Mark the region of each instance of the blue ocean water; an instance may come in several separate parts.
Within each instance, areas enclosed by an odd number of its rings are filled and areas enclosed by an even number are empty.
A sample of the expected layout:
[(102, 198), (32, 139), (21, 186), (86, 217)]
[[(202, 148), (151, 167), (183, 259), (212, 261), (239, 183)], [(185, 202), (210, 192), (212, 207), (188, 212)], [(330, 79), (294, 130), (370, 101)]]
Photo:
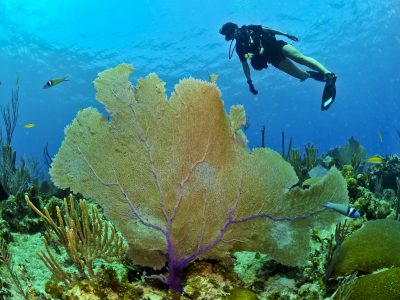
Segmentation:
[[(261, 145), (261, 127), (266, 125), (266, 145), (280, 151), (282, 129), (288, 139), (293, 137), (293, 146), (302, 148), (306, 142), (316, 145), (321, 153), (337, 145), (344, 145), (351, 136), (356, 137), (366, 148), (369, 155), (398, 153), (400, 149), (400, 137), (397, 132), (400, 128), (400, 76), (397, 72), (400, 65), (400, 0), (339, 0), (319, 1), (315, 0), (225, 1), (168, 1), (154, 0), (130, 1), (126, 0), (98, 1), (0, 0), (0, 105), (4, 107), (8, 103), (17, 75), (20, 79), (20, 115), (12, 143), (19, 156), (35, 157), (43, 161), (43, 148), (48, 141), (51, 156), (56, 153), (63, 139), (65, 126), (71, 122), (79, 109), (90, 106), (101, 107), (95, 100), (95, 92), (92, 82), (99, 72), (123, 62), (131, 63), (136, 68), (131, 81), (155, 71), (165, 82), (169, 95), (181, 78), (191, 76), (208, 81), (208, 72), (219, 74), (218, 83), (227, 110), (233, 104), (244, 104), (251, 125), (246, 132), (252, 148)], [(295, 46), (305, 54), (317, 59), (338, 76), (336, 101), (328, 111), (320, 112), (320, 106), (323, 84), (312, 80), (301, 82), (272, 67), (260, 72), (252, 70), (252, 79), (260, 94), (253, 96), (249, 91), (237, 55), (228, 61), (228, 44), (218, 32), (221, 25), (228, 21), (242, 24), (260, 24), (296, 35), (300, 40)], [(69, 74), (71, 80), (49, 89), (41, 89), (45, 81)], [(27, 129), (22, 126), (27, 123), (37, 123), (36, 127)], [(382, 133), (382, 142), (377, 134)]]

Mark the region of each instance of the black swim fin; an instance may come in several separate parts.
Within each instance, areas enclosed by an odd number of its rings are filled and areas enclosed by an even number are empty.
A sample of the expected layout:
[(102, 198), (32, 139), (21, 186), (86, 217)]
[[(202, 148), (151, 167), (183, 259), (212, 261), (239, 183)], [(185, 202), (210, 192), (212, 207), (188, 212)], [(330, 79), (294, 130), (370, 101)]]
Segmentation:
[(326, 82), (323, 93), (321, 106), (321, 110), (327, 110), (333, 103), (336, 97), (336, 88), (335, 84), (336, 80), (336, 76), (334, 73), (330, 73), (325, 75), (326, 79)]

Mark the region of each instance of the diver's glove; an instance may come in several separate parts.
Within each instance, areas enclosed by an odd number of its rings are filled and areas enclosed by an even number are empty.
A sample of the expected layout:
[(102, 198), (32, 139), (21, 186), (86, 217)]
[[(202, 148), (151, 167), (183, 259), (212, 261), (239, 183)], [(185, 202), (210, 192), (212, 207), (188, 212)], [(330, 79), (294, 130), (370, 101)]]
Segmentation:
[(251, 80), (248, 80), (247, 82), (249, 86), (250, 92), (255, 95), (259, 94), (258, 93), (258, 92), (255, 88)]
[(286, 34), (286, 37), (296, 42), (300, 41), (299, 40), (296, 36), (288, 34)]

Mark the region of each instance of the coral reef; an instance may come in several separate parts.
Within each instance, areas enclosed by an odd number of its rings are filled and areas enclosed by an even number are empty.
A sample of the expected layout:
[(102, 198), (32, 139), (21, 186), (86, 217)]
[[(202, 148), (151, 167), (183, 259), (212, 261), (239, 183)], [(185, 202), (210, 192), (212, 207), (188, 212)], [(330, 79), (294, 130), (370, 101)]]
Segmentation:
[[(0, 217), (0, 235), (0, 239), (2, 239), (8, 242), (9, 242), (13, 239), (12, 238), (10, 227), (8, 223)], [(1, 217), (1, 207), (0, 209), (0, 215)]]
[[(278, 261), (290, 265), (300, 265), (306, 262), (310, 245), (310, 227), (325, 226), (342, 218), (333, 212), (324, 211), (321, 206), (326, 199), (339, 203), (347, 203), (347, 191), (345, 181), (337, 170), (333, 169), (319, 182), (307, 190), (296, 188), (290, 189), (298, 180), (291, 166), (277, 153), (269, 149), (257, 149), (250, 153), (236, 133), (243, 121), (231, 124), (224, 111), (219, 91), (214, 84), (191, 79), (182, 80), (176, 87), (169, 101), (166, 97), (163, 83), (154, 73), (139, 81), (134, 88), (128, 79), (133, 68), (129, 65), (122, 64), (113, 69), (102, 72), (96, 80), (97, 99), (106, 106), (111, 118), (109, 123), (94, 107), (81, 110), (72, 124), (67, 127), (65, 139), (52, 164), (51, 176), (56, 185), (98, 200), (107, 215), (119, 228), (129, 243), (129, 255), (135, 263), (160, 268), (168, 261), (169, 276), (165, 281), (174, 290), (180, 290), (180, 279), (186, 266), (197, 258), (221, 259), (236, 250), (245, 250), (265, 252)], [(240, 120), (244, 118), (231, 117)]]
[(257, 300), (258, 298), (255, 293), (250, 290), (243, 288), (235, 288), (230, 291), (230, 295), (222, 299), (225, 300)]
[[(64, 198), (64, 209), (65, 213), (63, 217), (59, 206), (56, 207), (56, 211), (57, 221), (54, 220), (47, 209), (42, 212), (33, 204), (26, 194), (25, 199), (28, 205), (50, 226), (49, 235), (51, 239), (56, 245), (64, 248), (69, 258), (76, 268), (78, 272), (75, 276), (81, 279), (94, 278), (94, 261), (100, 259), (109, 263), (123, 256), (126, 250), (123, 239), (118, 232), (114, 225), (102, 221), (96, 207), (92, 206), (91, 213), (91, 217), (89, 217), (89, 212), (86, 204), (86, 200), (82, 199), (79, 203), (79, 213), (75, 206), (73, 197), (71, 194), (68, 199)], [(39, 256), (46, 266), (53, 274), (56, 279), (61, 281), (72, 282), (72, 275), (66, 271), (54, 257), (49, 247), (48, 240), (43, 237), (46, 252), (40, 251)]]
[[(0, 299), (28, 298), (33, 299), (204, 299), (325, 299), (333, 294), (332, 299), (399, 299), (399, 250), (398, 235), (400, 223), (390, 219), (398, 218), (400, 158), (388, 155), (381, 164), (365, 164), (365, 149), (352, 137), (346, 147), (339, 147), (318, 159), (317, 148), (307, 143), (304, 155), (290, 144), (287, 156), (282, 145), (283, 157), (270, 149), (248, 149), (244, 128), (247, 121), (243, 105), (235, 105), (226, 114), (215, 80), (209, 83), (191, 79), (181, 80), (169, 100), (166, 96), (163, 83), (154, 73), (139, 81), (135, 87), (128, 81), (132, 68), (128, 65), (121, 66), (101, 73), (95, 82), (97, 97), (111, 115), (108, 121), (94, 108), (83, 109), (66, 131), (65, 140), (53, 163), (51, 175), (58, 188), (50, 182), (33, 180), (25, 190), (30, 208), (21, 193), (4, 197), (0, 203)], [(323, 209), (320, 204), (328, 200), (339, 203), (348, 203), (361, 212), (362, 218), (341, 223), (342, 216)], [(113, 254), (105, 249), (116, 240), (121, 241), (117, 228), (129, 242), (129, 257), (110, 264), (106, 262)], [(5, 143), (2, 156), (15, 168), (15, 151)], [(70, 193), (69, 189), (94, 199), (79, 203), (71, 198), (61, 199)], [(112, 223), (105, 219), (97, 200)], [(10, 106), (7, 119), (13, 114)], [(13, 129), (11, 121), (7, 134)]]
[(225, 296), (230, 295), (230, 290), (233, 288), (224, 281), (209, 275), (207, 276), (191, 276), (186, 282), (183, 292), (183, 299), (197, 299), (201, 300), (214, 299), (225, 299)]
[[(303, 183), (310, 175), (307, 173), (316, 165), (318, 158), (318, 149), (313, 145), (308, 142), (305, 146), (305, 151), (304, 158), (302, 159), (300, 150), (296, 148), (292, 148), (290, 143), (288, 153), (286, 159), (293, 167), (299, 179), (299, 183)], [(284, 153), (284, 146), (282, 146), (282, 153)], [(281, 155), (284, 157), (284, 154)]]
[[(2, 284), (7, 283), (15, 287), (16, 294), (25, 299), (34, 299), (30, 297), (31, 292), (31, 288), (27, 283), (26, 285), (27, 279), (25, 282), (19, 277), (18, 273), (13, 264), (13, 260), (11, 252), (10, 252), (7, 244), (4, 240), (0, 239), (0, 276)], [(11, 296), (12, 293), (6, 293), (7, 296)]]
[[(23, 200), (23, 197), (20, 195), (16, 197), (12, 195), (7, 198), (7, 199), (0, 202), (0, 216), (2, 220), (3, 228), (7, 228), (11, 231), (23, 233), (36, 233), (44, 228), (42, 223), (36, 218), (34, 216), (31, 210), (26, 205)], [(11, 240), (11, 236), (7, 234), (6, 240)], [(34, 197), (33, 201), (38, 204), (38, 199)]]
[(376, 188), (377, 183), (379, 183), (381, 189), (390, 189), (395, 190), (397, 189), (396, 178), (400, 178), (400, 157), (396, 155), (392, 155), (385, 158), (382, 163), (373, 165), (369, 168), (368, 173), (369, 180), (370, 184), (370, 189), (373, 190)]
[(362, 164), (366, 159), (366, 151), (364, 147), (352, 136), (348, 141), (346, 146), (342, 147), (337, 147), (330, 150), (323, 156), (323, 161), (330, 167), (332, 163), (333, 163), (340, 168), (346, 165), (352, 165), (355, 170), (362, 166)]
[[(19, 79), (17, 76), (16, 85), (11, 94), (11, 101), (3, 108), (1, 108), (2, 121), (4, 127), (0, 127), (0, 176), (1, 192), (9, 196), (12, 195), (16, 196), (21, 193), (26, 192), (36, 170), (37, 164), (33, 163), (29, 165), (24, 158), (21, 157), (20, 164), (17, 164), (16, 156), (16, 152), (11, 145), (14, 132), (17, 124), (19, 113)], [(5, 128), (5, 134), (3, 137), (3, 128)]]
[(78, 300), (85, 299), (92, 300), (99, 299), (146, 299), (146, 297), (142, 297), (146, 293), (140, 285), (132, 284), (124, 280), (120, 281), (118, 278), (117, 273), (111, 268), (107, 268), (103, 267), (97, 272), (95, 278), (91, 280), (87, 279), (73, 282), (67, 286), (62, 285), (52, 281), (49, 281), (46, 285), (46, 292), (53, 297), (57, 299), (74, 299)]
[(382, 219), (388, 217), (394, 219), (396, 214), (395, 210), (397, 202), (397, 198), (394, 190), (388, 189), (382, 191), (379, 187), (379, 193), (371, 191), (369, 187), (369, 173), (358, 173), (357, 175), (352, 165), (344, 165), (342, 169), (342, 174), (346, 180), (348, 189), (350, 202), (367, 220)]
[[(235, 252), (232, 256), (236, 259), (236, 263), (234, 269), (240, 278), (242, 283), (244, 287), (249, 288), (257, 288), (257, 284), (259, 289), (263, 288), (265, 276), (259, 274), (264, 265), (271, 259), (267, 255), (256, 252), (240, 251), (242, 252)], [(258, 279), (260, 279), (260, 283), (259, 284)]]

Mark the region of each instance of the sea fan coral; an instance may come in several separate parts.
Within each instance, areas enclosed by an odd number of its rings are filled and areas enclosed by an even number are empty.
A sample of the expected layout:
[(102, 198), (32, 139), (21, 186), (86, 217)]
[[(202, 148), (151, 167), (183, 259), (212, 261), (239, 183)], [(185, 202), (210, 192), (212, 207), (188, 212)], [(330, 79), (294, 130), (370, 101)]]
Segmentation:
[(130, 65), (124, 64), (103, 72), (96, 78), (97, 99), (104, 104), (110, 115), (110, 122), (94, 108), (88, 108), (79, 112), (75, 120), (65, 131), (66, 137), (52, 164), (51, 176), (56, 185), (63, 188), (69, 187), (74, 191), (98, 200), (107, 215), (119, 228), (129, 243), (129, 256), (137, 263), (154, 267), (161, 267), (168, 261), (169, 276), (167, 282), (174, 291), (180, 289), (180, 278), (185, 267), (196, 258), (221, 258), (234, 251), (243, 250), (266, 252), (279, 261), (291, 265), (300, 265), (306, 261), (309, 248), (310, 227), (328, 224), (340, 217), (330, 211), (321, 213), (321, 204), (326, 201), (347, 203), (347, 191), (344, 179), (336, 169), (332, 169), (319, 183), (306, 190), (291, 188), (298, 180), (292, 167), (277, 153), (269, 149), (257, 149), (250, 153), (233, 135), (239, 124), (232, 125), (224, 110), (219, 91), (215, 84), (189, 78), (179, 82), (169, 101), (166, 96), (163, 83), (154, 73), (139, 81), (134, 88), (129, 80), (132, 70)]

